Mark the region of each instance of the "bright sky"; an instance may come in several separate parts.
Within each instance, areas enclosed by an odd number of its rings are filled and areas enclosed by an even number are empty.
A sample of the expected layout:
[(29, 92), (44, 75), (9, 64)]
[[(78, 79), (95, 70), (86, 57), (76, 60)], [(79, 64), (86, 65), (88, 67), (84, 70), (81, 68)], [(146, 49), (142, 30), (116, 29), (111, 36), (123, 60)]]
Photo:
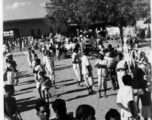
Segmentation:
[(44, 8), (45, 2), (50, 1), (48, 0), (3, 0), (3, 20), (9, 20), (22, 19), (33, 18), (37, 18), (44, 17), (46, 14), (46, 12)]

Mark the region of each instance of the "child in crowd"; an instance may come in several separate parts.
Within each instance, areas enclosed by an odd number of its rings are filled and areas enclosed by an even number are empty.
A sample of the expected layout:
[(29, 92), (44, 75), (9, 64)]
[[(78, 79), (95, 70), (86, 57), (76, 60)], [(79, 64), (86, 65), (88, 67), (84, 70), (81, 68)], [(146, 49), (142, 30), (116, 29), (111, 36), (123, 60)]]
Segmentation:
[(36, 59), (36, 61), (35, 66), (33, 71), (34, 75), (34, 79), (36, 82), (36, 88), (37, 88), (41, 99), (42, 99), (41, 88), (41, 82), (39, 80), (40, 78), (39, 73), (42, 72), (40, 71), (45, 72), (44, 68), (41, 64), (41, 60), (40, 59)]
[(41, 71), (40, 73), (39, 71), (39, 79), (40, 77), (39, 81), (41, 85), (41, 89), (43, 98), (45, 100), (46, 97), (48, 102), (49, 104), (49, 97), (51, 97), (51, 93), (50, 95), (49, 90), (51, 86), (51, 80), (47, 77), (45, 76), (45, 72)]
[(4, 94), (4, 116), (6, 120), (15, 120), (13, 119), (17, 120), (20, 119), (18, 120), (22, 120), (22, 118), (16, 104), (16, 99), (13, 97), (12, 96), (14, 93), (14, 86), (12, 85), (5, 85), (4, 87), (6, 94), (5, 96)]
[(142, 106), (141, 110), (141, 114), (144, 119), (144, 120), (148, 120), (148, 118), (151, 118), (151, 120), (152, 120), (152, 113), (151, 100), (151, 92), (149, 87), (148, 89), (148, 83), (150, 83), (145, 80), (141, 80), (140, 82), (140, 86), (138, 91), (137, 102), (138, 107), (139, 105), (139, 97), (141, 100)]
[(76, 119), (79, 120), (95, 120), (96, 119), (95, 116), (95, 110), (92, 106), (84, 104), (83, 104), (79, 106), (78, 107), (76, 110)]

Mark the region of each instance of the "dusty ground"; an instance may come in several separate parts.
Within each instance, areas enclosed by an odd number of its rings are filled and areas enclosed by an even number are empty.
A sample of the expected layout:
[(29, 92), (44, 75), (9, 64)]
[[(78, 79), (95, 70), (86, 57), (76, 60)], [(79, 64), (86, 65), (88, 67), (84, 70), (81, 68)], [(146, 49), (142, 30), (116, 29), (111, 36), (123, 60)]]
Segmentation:
[[(109, 80), (108, 83), (108, 93), (107, 91), (108, 98), (105, 98), (99, 99), (97, 93), (90, 96), (87, 95), (88, 93), (85, 87), (79, 88), (81, 87), (77, 87), (76, 81), (76, 77), (72, 69), (72, 64), (71, 59), (63, 59), (60, 61), (55, 61), (55, 71), (57, 87), (60, 89), (52, 89), (50, 90), (53, 96), (51, 99), (51, 101), (55, 100), (57, 98), (61, 98), (65, 100), (67, 105), (67, 110), (74, 113), (74, 117), (75, 116), (75, 112), (77, 107), (81, 104), (88, 104), (94, 107), (96, 111), (96, 115), (95, 115), (97, 120), (104, 120), (105, 115), (107, 111), (111, 108), (116, 108), (119, 112), (120, 110), (116, 104), (116, 97), (117, 91), (113, 91), (111, 88), (111, 84)], [(16, 93), (15, 91), (15, 95), (14, 95), (17, 100), (17, 104), (21, 113), (23, 120), (38, 120), (38, 116), (37, 118), (36, 113), (34, 106), (39, 96), (35, 86), (35, 82), (33, 78), (32, 70), (30, 70), (27, 60), (23, 52), (16, 52), (14, 53), (13, 53), (15, 61), (17, 62), (19, 71), (20, 71), (19, 76), (20, 76), (19, 81), (19, 85), (15, 87)], [(151, 48), (147, 47), (147, 43), (144, 44), (146, 45), (141, 47), (142, 50), (146, 51), (147, 55), (149, 55), (149, 51), (150, 49)], [(93, 73), (95, 84), (97, 84), (97, 77), (96, 70), (94, 67), (93, 72)], [(90, 60), (92, 65), (93, 66), (96, 60), (95, 58), (91, 57), (90, 56)], [(54, 114), (51, 108), (51, 104), (50, 102), (51, 116), (53, 116)], [(39, 57), (42, 59), (42, 54), (37, 51)], [(116, 46), (118, 45), (114, 42), (109, 42), (113, 44), (112, 45)], [(95, 86), (94, 90), (96, 91), (97, 89)], [(59, 97), (56, 96), (59, 95)]]

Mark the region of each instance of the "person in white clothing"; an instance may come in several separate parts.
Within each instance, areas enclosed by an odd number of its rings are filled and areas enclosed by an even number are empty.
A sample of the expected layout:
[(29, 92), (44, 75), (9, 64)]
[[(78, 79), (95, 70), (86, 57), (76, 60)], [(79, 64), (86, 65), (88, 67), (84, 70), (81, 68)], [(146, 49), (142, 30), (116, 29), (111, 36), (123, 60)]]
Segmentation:
[(14, 85), (14, 82), (16, 74), (14, 69), (11, 63), (11, 59), (9, 55), (8, 59), (6, 59), (6, 65), (7, 69), (6, 67), (7, 77), (7, 84), (12, 85)]
[(34, 70), (36, 63), (36, 59), (37, 61), (38, 57), (34, 50), (31, 50), (31, 59), (32, 67)]
[(122, 77), (127, 74), (127, 72), (128, 66), (126, 61), (124, 60), (123, 59), (123, 55), (121, 52), (119, 55), (119, 61), (116, 68), (117, 74), (117, 78), (119, 86), (120, 89), (123, 85), (124, 86), (123, 82), (122, 81)]
[(39, 73), (41, 72), (45, 72), (45, 70), (43, 66), (41, 64), (41, 60), (40, 59), (36, 59), (36, 63), (34, 67), (33, 74), (34, 72), (34, 79), (36, 82), (36, 89), (37, 87), (41, 100), (42, 98), (41, 89), (41, 85)]
[(43, 65), (45, 63), (46, 53), (47, 49), (45, 45), (44, 45), (42, 49), (43, 57)]
[(31, 48), (29, 47), (27, 52), (23, 53), (27, 56), (27, 59), (29, 63), (30, 68), (32, 68), (32, 59), (31, 52)]
[(46, 73), (47, 71), (47, 75), (53, 83), (53, 84), (56, 89), (55, 82), (55, 78), (54, 65), (54, 60), (51, 52), (50, 51), (46, 51), (46, 57), (44, 62)]
[(123, 76), (123, 80), (122, 78), (124, 86), (119, 89), (117, 96), (117, 104), (121, 109), (121, 120), (127, 120), (131, 119), (130, 120), (134, 119), (137, 120), (138, 118), (138, 112), (137, 107), (135, 103), (134, 97), (134, 93), (132, 88), (131, 85), (132, 77), (130, 75), (127, 75)]
[(87, 87), (89, 94), (93, 93), (93, 92), (92, 88), (94, 84), (92, 71), (92, 67), (89, 61), (89, 60), (86, 55), (87, 51), (88, 50), (84, 49), (82, 59), (82, 73), (84, 77), (85, 83)]
[(72, 53), (72, 58), (73, 68), (74, 72), (77, 78), (77, 80), (78, 86), (82, 86), (80, 84), (81, 80), (82, 82), (81, 77), (81, 71), (80, 64), (81, 66), (81, 61), (78, 54), (78, 48), (74, 48), (73, 52), (74, 51), (73, 55)]
[(95, 67), (99, 68), (97, 69), (98, 79), (98, 86), (99, 94), (99, 98), (101, 98), (101, 90), (103, 87), (104, 91), (104, 97), (107, 97), (106, 93), (107, 89), (107, 79), (106, 81), (107, 74), (108, 70), (107, 72), (107, 66), (108, 62), (105, 58), (104, 60), (104, 56), (100, 53), (99, 54), (98, 59), (95, 64)]

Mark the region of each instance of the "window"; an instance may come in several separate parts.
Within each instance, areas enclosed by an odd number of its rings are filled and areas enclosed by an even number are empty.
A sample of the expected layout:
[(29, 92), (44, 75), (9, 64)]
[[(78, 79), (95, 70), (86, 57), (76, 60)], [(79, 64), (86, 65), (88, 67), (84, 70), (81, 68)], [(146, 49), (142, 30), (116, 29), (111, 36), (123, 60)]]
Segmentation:
[(37, 29), (37, 32), (40, 37), (41, 33), (40, 29)]
[(31, 32), (31, 36), (35, 37), (33, 36), (35, 36), (34, 31), (34, 29), (32, 29)]
[(14, 31), (12, 30), (8, 31), (4, 31), (3, 34), (4, 37), (9, 37), (12, 36), (10, 37), (14, 36)]

